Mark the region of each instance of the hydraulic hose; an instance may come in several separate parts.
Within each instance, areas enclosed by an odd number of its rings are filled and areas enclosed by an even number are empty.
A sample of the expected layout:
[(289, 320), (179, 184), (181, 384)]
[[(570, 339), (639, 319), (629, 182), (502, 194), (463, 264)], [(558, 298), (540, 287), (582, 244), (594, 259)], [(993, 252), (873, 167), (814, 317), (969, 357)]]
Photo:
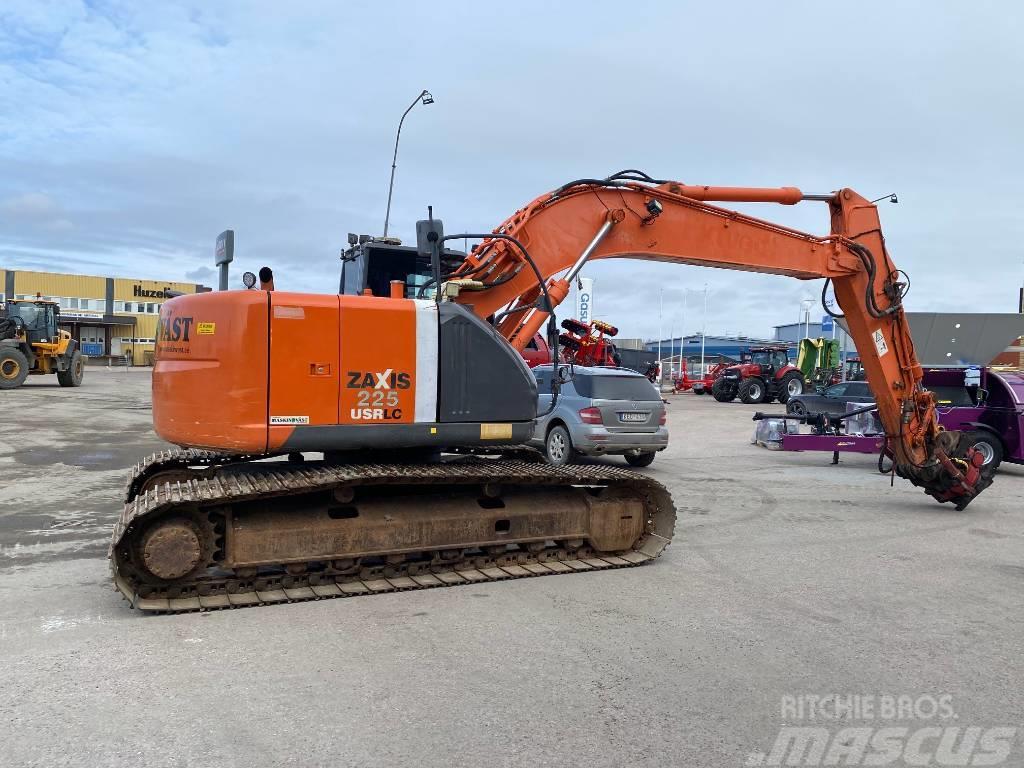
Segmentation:
[[(476, 234), (463, 233), (463, 234), (443, 236), (439, 244), (448, 240), (461, 239), (500, 239), (510, 242), (518, 249), (536, 277), (538, 285), (544, 298), (544, 310), (549, 314), (548, 329), (548, 343), (552, 350), (552, 400), (549, 410), (542, 414), (538, 414), (538, 418), (549, 415), (554, 409), (557, 403), (560, 386), (558, 371), (559, 366), (558, 351), (557, 326), (555, 322), (554, 306), (551, 301), (546, 281), (526, 247), (517, 239), (510, 235), (502, 233)], [(507, 278), (511, 279), (514, 275)]]

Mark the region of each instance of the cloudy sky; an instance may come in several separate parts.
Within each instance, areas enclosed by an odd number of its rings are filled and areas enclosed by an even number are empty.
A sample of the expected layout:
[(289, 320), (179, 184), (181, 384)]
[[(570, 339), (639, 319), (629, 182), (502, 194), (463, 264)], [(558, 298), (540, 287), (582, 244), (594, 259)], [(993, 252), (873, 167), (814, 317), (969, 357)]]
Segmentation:
[[(338, 251), (348, 232), (381, 233), (395, 126), (403, 109), (423, 87), (437, 102), (414, 109), (404, 126), (392, 213), (392, 233), (408, 239), (430, 203), (448, 232), (491, 229), (526, 201), (568, 180), (632, 167), (690, 183), (800, 187), (816, 194), (848, 185), (872, 198), (896, 191), (901, 202), (880, 208), (892, 255), (914, 280), (907, 306), (913, 310), (1013, 311), (1024, 272), (1024, 86), (1024, 9), (1013, 3), (585, 2), (180, 2), (5, 0), (0, 7), (0, 266), (214, 282), (212, 254), (215, 235), (228, 226), (236, 231), (236, 273), (271, 263), (280, 289), (326, 291), (337, 285)], [(775, 324), (796, 321), (801, 298), (818, 295), (820, 284), (719, 270), (621, 261), (595, 264), (597, 315), (616, 323), (628, 337), (699, 329), (703, 284), (709, 285), (708, 331), (765, 335)], [(751, 213), (821, 234), (828, 229), (823, 203), (792, 208), (747, 207)]]

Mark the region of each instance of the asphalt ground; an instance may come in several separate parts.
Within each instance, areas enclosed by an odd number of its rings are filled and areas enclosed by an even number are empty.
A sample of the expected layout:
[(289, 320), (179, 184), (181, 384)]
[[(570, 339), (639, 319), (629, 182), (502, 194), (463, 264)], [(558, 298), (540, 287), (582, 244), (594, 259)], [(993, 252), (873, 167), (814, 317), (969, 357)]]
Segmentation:
[[(106, 549), (127, 470), (139, 457), (165, 446), (151, 430), (148, 371), (88, 369), (81, 389), (66, 390), (44, 376), (0, 397), (0, 755), (3, 766), (308, 766), (769, 766), (784, 727), (814, 727), (834, 750), (843, 728), (902, 727), (922, 743), (899, 742), (893, 764), (949, 765), (939, 743), (951, 728), (979, 728), (995, 741), (974, 745), (974, 757), (998, 757), (1001, 743), (1011, 751), (1002, 764), (1022, 765), (1024, 745), (1016, 732), (1004, 744), (988, 729), (1021, 726), (1024, 643), (1024, 515), (1019, 500), (1024, 468), (1005, 464), (992, 487), (963, 513), (936, 503), (908, 484), (876, 473), (875, 457), (850, 455), (832, 467), (830, 454), (772, 452), (750, 444), (752, 407), (687, 394), (669, 397), (670, 446), (646, 471), (671, 489), (680, 515), (674, 542), (657, 562), (636, 568), (189, 615), (149, 616), (130, 609), (109, 584)], [(808, 753), (800, 764), (826, 764), (829, 753)]]

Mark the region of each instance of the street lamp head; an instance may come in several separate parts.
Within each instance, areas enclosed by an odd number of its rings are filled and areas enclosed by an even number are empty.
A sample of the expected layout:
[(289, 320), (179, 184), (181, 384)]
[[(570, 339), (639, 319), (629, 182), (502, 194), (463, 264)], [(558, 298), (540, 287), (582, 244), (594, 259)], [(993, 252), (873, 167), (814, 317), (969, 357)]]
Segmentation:
[(434, 99), (429, 91), (424, 90), (421, 95), (421, 104), (428, 105), (434, 103)]

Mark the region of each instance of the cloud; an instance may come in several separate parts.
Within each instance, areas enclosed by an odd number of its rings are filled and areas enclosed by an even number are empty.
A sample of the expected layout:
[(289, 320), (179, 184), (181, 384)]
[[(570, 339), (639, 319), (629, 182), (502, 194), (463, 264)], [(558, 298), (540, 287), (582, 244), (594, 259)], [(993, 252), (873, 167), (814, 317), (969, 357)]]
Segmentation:
[(193, 270), (184, 272), (185, 277), (190, 281), (201, 283), (208, 283), (214, 280), (218, 275), (217, 271), (208, 267), (200, 267)]
[(0, 201), (0, 221), (13, 230), (20, 228), (36, 232), (64, 232), (74, 228), (73, 222), (64, 216), (62, 208), (48, 195), (37, 192), (28, 192)]
[(50, 217), (59, 210), (57, 204), (47, 195), (36, 192), (28, 192), (0, 201), (0, 209), (6, 216), (36, 219)]
[[(1021, 265), (1017, 246), (1024, 232), (1019, 127), (1024, 119), (1015, 73), (1024, 71), (1024, 51), (1014, 37), (1024, 13), (1018, 6), (974, 6), (958, 14), (938, 14), (924, 1), (872, 6), (851, 18), (843, 8), (815, 3), (748, 4), (739, 23), (729, 5), (655, 2), (642, 14), (624, 14), (612, 2), (592, 2), (586, 15), (560, 4), (527, 2), (504, 6), (450, 1), (433, 6), (309, 2), (298, 15), (288, 5), (7, 0), (0, 12), (0, 255), (4, 266), (96, 271), (171, 280), (212, 268), (214, 238), (227, 227), (236, 230), (235, 272), (273, 266), (279, 289), (320, 291), (335, 284), (346, 232), (381, 233), (395, 132), (401, 112), (424, 86), (437, 101), (412, 109), (403, 125), (391, 217), (392, 232), (409, 240), (429, 204), (451, 232), (489, 230), (530, 200), (568, 180), (633, 167), (695, 183), (775, 186), (790, 184), (818, 193), (849, 185), (873, 197), (896, 191), (901, 203), (881, 209), (891, 253), (913, 279), (909, 308), (977, 311), (1015, 308)], [(586, 267), (596, 279), (597, 311), (630, 336), (665, 335), (674, 322), (692, 332), (703, 322), (702, 296), (681, 291), (709, 286), (708, 331), (763, 335), (796, 317), (800, 299), (821, 285), (768, 276), (637, 262), (604, 262)], [(794, 207), (748, 206), (743, 211), (812, 232), (828, 230), (828, 212), (821, 203)], [(506, 35), (496, 49), (494, 29), (530, 29), (530, 35)]]

